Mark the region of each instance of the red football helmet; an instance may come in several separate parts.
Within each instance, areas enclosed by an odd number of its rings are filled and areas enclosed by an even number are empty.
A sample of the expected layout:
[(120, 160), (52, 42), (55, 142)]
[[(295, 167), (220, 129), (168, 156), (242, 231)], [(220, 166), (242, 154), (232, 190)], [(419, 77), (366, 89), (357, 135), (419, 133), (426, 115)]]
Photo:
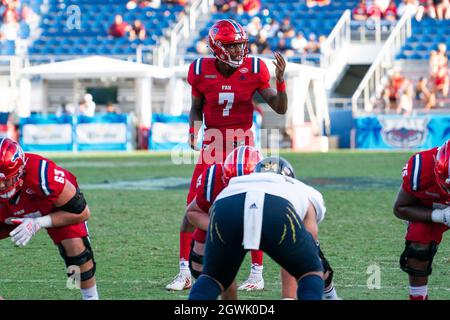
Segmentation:
[(449, 173), (450, 168), (449, 164), (450, 154), (450, 140), (447, 140), (438, 150), (435, 161), (435, 170), (436, 180), (439, 185), (443, 189), (448, 193), (450, 193), (450, 171)]
[(7, 200), (14, 196), (19, 189), (23, 184), (23, 177), (25, 165), (26, 162), (24, 152), (18, 143), (8, 138), (1, 138), (0, 143), (0, 200)]
[(223, 164), (224, 168), (224, 175), (226, 179), (230, 179), (233, 177), (245, 175), (252, 173), (254, 170), (256, 165), (264, 158), (261, 152), (257, 149), (253, 147), (249, 146), (241, 146), (236, 148), (228, 155)]
[[(245, 31), (241, 25), (232, 19), (225, 19), (217, 22), (210, 28), (208, 36), (209, 42), (209, 47), (215, 57), (221, 61), (235, 68), (239, 67), (244, 61), (248, 53), (248, 37)], [(241, 44), (240, 51), (231, 52), (224, 47), (231, 44)]]

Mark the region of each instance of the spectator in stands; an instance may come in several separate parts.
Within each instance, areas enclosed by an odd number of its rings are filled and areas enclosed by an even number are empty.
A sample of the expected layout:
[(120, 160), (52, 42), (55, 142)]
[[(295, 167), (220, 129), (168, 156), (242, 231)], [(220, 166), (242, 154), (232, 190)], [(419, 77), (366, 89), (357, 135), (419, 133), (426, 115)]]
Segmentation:
[(261, 0), (242, 0), (242, 9), (244, 13), (246, 13), (251, 16), (258, 14), (261, 8)]
[(252, 18), (245, 28), (249, 37), (254, 37), (258, 36), (258, 35), (262, 29), (261, 19), (257, 16)]
[(5, 10), (2, 15), (4, 23), (6, 20), (6, 16), (9, 15), (11, 16), (7, 19), (11, 19), (14, 18), (14, 19), (17, 23), (20, 19), (20, 15), (18, 11), (18, 6), (16, 2), (12, 1), (9, 1), (5, 6)]
[(131, 0), (127, 2), (126, 7), (128, 10), (132, 10), (139, 6), (140, 7), (142, 8), (149, 7), (156, 9), (160, 7), (161, 5), (161, 0), (154, 0), (148, 1), (150, 0)]
[(272, 38), (276, 36), (279, 30), (280, 26), (276, 19), (269, 18), (268, 23), (266, 23), (263, 27), (263, 29), (267, 31), (267, 36), (268, 38)]
[(314, 33), (310, 33), (308, 37), (308, 42), (306, 48), (306, 52), (309, 53), (319, 53), (319, 51), (320, 47), (315, 34)]
[(198, 41), (197, 40), (196, 47), (196, 51), (198, 54), (205, 55), (209, 53), (207, 38), (208, 37), (204, 37), (204, 38)]
[(412, 115), (411, 114), (413, 110), (413, 93), (414, 95), (413, 87), (412, 83), (407, 79), (405, 79), (401, 88), (399, 92), (399, 97), (397, 112), (398, 114), (402, 114), (406, 116)]
[(257, 49), (256, 50), (256, 52), (251, 52), (254, 54), (269, 54), (271, 53), (270, 48), (267, 37), (267, 33), (264, 29), (262, 30), (261, 30), (259, 34), (256, 38), (256, 40), (253, 44), (253, 50)]
[(318, 44), (319, 48), (318, 47), (319, 52), (321, 51), (323, 43), (327, 40), (327, 37), (324, 35), (320, 35), (318, 40)]
[(357, 6), (352, 11), (352, 19), (358, 21), (366, 21), (368, 17), (367, 14), (366, 0), (360, 0), (360, 1)]
[(4, 22), (1, 26), (0, 28), (1, 40), (14, 41), (17, 39), (18, 33), (20, 27), (15, 17), (15, 15), (13, 11), (6, 11), (6, 14), (4, 18)]
[(27, 5), (23, 5), (21, 11), (20, 16), (23, 21), (29, 25), (32, 30), (34, 30), (38, 28), (40, 18), (38, 14), (35, 13), (31, 7)]
[(382, 11), (380, 7), (378, 6), (377, 2), (370, 0), (371, 1), (366, 1), (367, 9), (366, 13), (367, 15), (367, 20), (371, 23), (381, 20), (382, 16)]
[(423, 104), (424, 108), (428, 110), (434, 107), (435, 107), (436, 102), (435, 95), (428, 87), (428, 81), (426, 77), (420, 77), (420, 78), (415, 87), (415, 99), (422, 104)]
[(105, 110), (107, 114), (118, 114), (118, 110), (115, 105), (111, 102), (108, 102), (106, 106)]
[(435, 4), (436, 13), (437, 17), (439, 20), (446, 19), (450, 19), (450, 1), (448, 0), (437, 0), (433, 3)]
[(433, 19), (436, 19), (436, 10), (434, 5), (433, 0), (421, 0), (420, 3), (420, 4), (424, 9), (424, 14)]
[(132, 27), (127, 23), (123, 21), (123, 19), (121, 15), (117, 14), (115, 17), (114, 22), (109, 28), (109, 34), (115, 38), (120, 38), (126, 35), (126, 33), (131, 31)]
[(294, 28), (291, 23), (291, 20), (289, 16), (285, 16), (287, 17), (283, 18), (282, 22), (279, 29), (278, 36), (280, 38), (291, 38), (295, 36), (295, 32)]
[(406, 81), (407, 79), (401, 75), (399, 68), (395, 67), (393, 73), (389, 80), (388, 85), (383, 91), (382, 95), (385, 105), (385, 111), (388, 112), (391, 110), (398, 110), (398, 106), (402, 92), (403, 92), (403, 86), (407, 85)]
[(288, 57), (290, 57), (294, 56), (294, 51), (287, 45), (286, 40), (287, 39), (281, 38), (279, 40), (275, 51), (279, 52), (285, 56)]
[(434, 87), (433, 91), (436, 95), (441, 92), (444, 97), (447, 97), (449, 92), (449, 74), (447, 51), (447, 46), (443, 43), (438, 44), (438, 50), (434, 59), (434, 65), (432, 71), (432, 78), (434, 81)]
[(232, 0), (214, 0), (214, 9), (219, 12), (236, 12), (237, 10), (238, 5), (238, 1)]
[(399, 4), (398, 9), (398, 14), (400, 17), (404, 15), (407, 11), (408, 12), (415, 17), (417, 21), (421, 21), (422, 18), (424, 13), (424, 7), (419, 5), (419, 2), (416, 0), (404, 0)]
[(329, 0), (306, 0), (306, 3), (307, 7), (311, 8), (316, 6), (320, 6), (320, 7), (329, 5), (331, 1)]
[(146, 38), (146, 30), (144, 24), (139, 20), (135, 20), (132, 27), (129, 32), (129, 39), (130, 41), (134, 41), (136, 38), (142, 41)]
[(394, 0), (390, 0), (389, 4), (385, 11), (384, 9), (383, 15), (382, 18), (388, 21), (392, 21), (393, 22), (397, 20), (397, 8), (396, 4)]
[(295, 53), (298, 54), (303, 54), (305, 53), (308, 42), (304, 36), (303, 32), (298, 32), (295, 38), (291, 40), (291, 46)]
[(92, 117), (95, 115), (95, 111), (96, 105), (91, 94), (87, 93), (88, 94), (85, 94), (83, 99), (80, 103), (79, 106), (79, 113), (86, 116), (91, 117)]

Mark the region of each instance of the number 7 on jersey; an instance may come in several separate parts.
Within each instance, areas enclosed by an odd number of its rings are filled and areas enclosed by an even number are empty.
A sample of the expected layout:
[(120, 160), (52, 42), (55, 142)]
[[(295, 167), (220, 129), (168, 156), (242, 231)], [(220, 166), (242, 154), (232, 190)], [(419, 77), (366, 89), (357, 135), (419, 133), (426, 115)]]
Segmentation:
[(225, 104), (226, 101), (226, 104), (223, 110), (223, 115), (224, 117), (229, 116), (234, 100), (234, 93), (232, 92), (220, 92), (219, 95), (219, 105)]

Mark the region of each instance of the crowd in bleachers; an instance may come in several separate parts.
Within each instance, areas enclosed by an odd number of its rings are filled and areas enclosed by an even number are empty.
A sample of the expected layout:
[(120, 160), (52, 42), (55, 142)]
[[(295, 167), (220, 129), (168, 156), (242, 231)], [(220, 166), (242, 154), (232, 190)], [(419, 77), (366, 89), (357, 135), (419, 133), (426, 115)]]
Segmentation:
[(386, 112), (390, 112), (394, 111), (401, 114), (410, 115), (413, 111), (413, 107), (415, 104), (422, 108), (429, 110), (437, 106), (437, 99), (442, 98), (448, 98), (450, 86), (448, 56), (447, 51), (447, 47), (444, 43), (438, 44), (438, 50), (431, 50), (430, 54), (428, 75), (419, 77), (416, 83), (401, 74), (399, 69), (395, 68), (382, 94)]
[(36, 28), (39, 22), (39, 15), (33, 11), (33, 9), (26, 3), (24, 3), (19, 0), (1, 0), (0, 5), (0, 41), (9, 41), (13, 42), (20, 37), (24, 39), (28, 37), (32, 28)]

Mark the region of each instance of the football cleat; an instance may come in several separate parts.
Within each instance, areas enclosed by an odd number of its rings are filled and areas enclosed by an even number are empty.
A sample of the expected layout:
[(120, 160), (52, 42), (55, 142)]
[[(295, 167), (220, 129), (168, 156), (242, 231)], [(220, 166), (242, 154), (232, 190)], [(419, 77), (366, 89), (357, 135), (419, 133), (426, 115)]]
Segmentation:
[(180, 291), (190, 289), (192, 285), (192, 282), (191, 273), (181, 272), (173, 279), (173, 281), (166, 286), (166, 289), (170, 291)]
[(257, 274), (251, 273), (248, 279), (239, 287), (238, 286), (238, 290), (243, 291), (250, 291), (263, 290), (264, 288), (264, 280), (262, 276), (262, 274)]

